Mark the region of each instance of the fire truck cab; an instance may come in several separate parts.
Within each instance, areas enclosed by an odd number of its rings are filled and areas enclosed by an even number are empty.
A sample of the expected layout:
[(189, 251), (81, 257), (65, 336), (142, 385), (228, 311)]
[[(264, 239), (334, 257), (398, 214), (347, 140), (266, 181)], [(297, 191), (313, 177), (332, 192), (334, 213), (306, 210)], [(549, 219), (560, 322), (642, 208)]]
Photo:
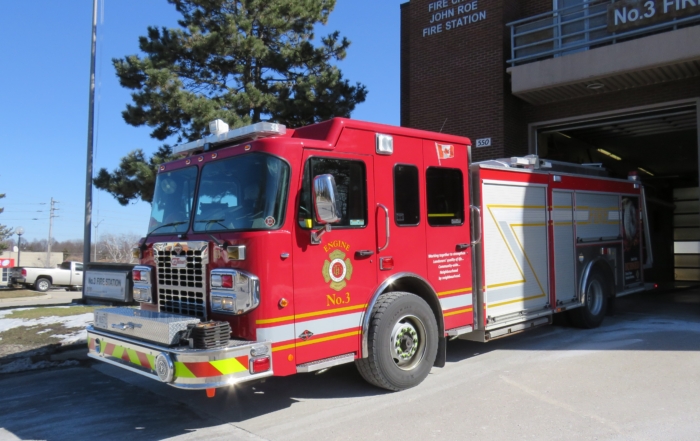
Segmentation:
[(553, 313), (566, 312), (582, 327), (598, 327), (614, 297), (644, 289), (643, 267), (652, 264), (642, 235), (644, 204), (641, 183), (595, 176), (599, 171), (525, 157), (471, 164), (468, 138), (339, 118), (293, 130), (269, 122), (232, 130), (220, 121), (211, 124), (211, 136), (176, 148), (183, 158), (159, 166), (148, 233), (135, 250), (140, 263), (133, 271), (133, 298), (141, 308), (108, 308), (96, 311), (95, 325), (88, 328), (89, 356), (178, 387), (210, 390), (264, 377), (315, 371), (354, 361), (363, 377), (374, 385), (394, 391), (418, 385), (434, 366), (444, 366), (447, 338), (461, 338), (486, 341), (551, 322)]

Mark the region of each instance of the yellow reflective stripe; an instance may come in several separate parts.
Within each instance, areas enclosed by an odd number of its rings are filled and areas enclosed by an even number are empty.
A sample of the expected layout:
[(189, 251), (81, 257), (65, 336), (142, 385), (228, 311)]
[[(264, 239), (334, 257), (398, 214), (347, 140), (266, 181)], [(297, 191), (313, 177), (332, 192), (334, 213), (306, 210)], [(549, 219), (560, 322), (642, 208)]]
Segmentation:
[(524, 298), (519, 298), (512, 300), (507, 301), (493, 304), (489, 304), (486, 306), (491, 307), (496, 307), (505, 305), (519, 302), (523, 302), (543, 297), (545, 297), (545, 294), (540, 294), (540, 295)]
[(452, 213), (438, 213), (434, 214), (428, 214), (428, 217), (454, 217), (454, 214)]
[(472, 288), (464, 288), (455, 290), (439, 292), (437, 294), (438, 298), (439, 297), (451, 294), (458, 293), (464, 293), (464, 294), (472, 292)]
[(174, 362), (175, 372), (175, 377), (178, 378), (196, 378), (194, 374), (186, 367), (184, 363), (175, 361), (177, 362)]
[(151, 369), (155, 369), (155, 356), (149, 355), (151, 354), (146, 354), (147, 360), (148, 358), (149, 366), (147, 366)]
[(132, 349), (127, 349), (127, 354), (131, 363), (136, 365), (141, 366), (141, 363), (136, 352)]
[(124, 350), (125, 349), (121, 346), (115, 346), (115, 348), (112, 354), (111, 355), (116, 358), (121, 358), (123, 354)]
[(346, 337), (359, 335), (362, 331), (359, 330), (346, 333), (325, 337), (320, 338), (302, 342), (295, 344), (290, 344), (272, 348), (273, 352), (279, 351), (292, 348), (305, 346), (318, 343), (329, 341)]
[(490, 204), (486, 206), (488, 207), (486, 208), (509, 208), (530, 209), (545, 209), (546, 207), (547, 206), (527, 205), (519, 205), (497, 204)]
[(460, 314), (468, 312), (470, 312), (474, 309), (472, 307), (468, 307), (468, 308), (447, 312), (449, 313), (444, 313), (444, 317)]
[(322, 315), (333, 314), (338, 312), (342, 312), (354, 310), (362, 309), (366, 308), (366, 304), (362, 305), (358, 305), (326, 310), (299, 314), (292, 316), (288, 316), (277, 318), (256, 320), (256, 324), (266, 324), (275, 323), (297, 319), (316, 316)]
[(248, 368), (244, 366), (235, 358), (230, 359), (211, 361), (210, 364), (212, 365), (224, 375), (235, 373), (248, 370)]

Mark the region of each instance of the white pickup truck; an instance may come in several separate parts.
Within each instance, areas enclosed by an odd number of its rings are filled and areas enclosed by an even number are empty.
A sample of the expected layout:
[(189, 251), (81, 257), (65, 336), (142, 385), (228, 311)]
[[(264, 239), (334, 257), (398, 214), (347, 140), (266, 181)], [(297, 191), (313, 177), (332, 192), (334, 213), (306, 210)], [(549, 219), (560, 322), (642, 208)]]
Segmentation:
[(19, 267), (13, 269), (10, 281), (12, 285), (22, 285), (28, 288), (32, 288), (43, 293), (51, 287), (65, 287), (69, 289), (78, 289), (82, 287), (83, 281), (83, 262), (78, 262), (66, 261), (54, 268)]

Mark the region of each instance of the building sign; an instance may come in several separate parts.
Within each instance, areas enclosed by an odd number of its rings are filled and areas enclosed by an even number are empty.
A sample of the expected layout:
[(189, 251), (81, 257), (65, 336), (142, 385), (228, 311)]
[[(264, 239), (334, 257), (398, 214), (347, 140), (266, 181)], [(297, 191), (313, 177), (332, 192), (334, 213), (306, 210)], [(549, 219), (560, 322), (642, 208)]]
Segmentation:
[(608, 28), (608, 32), (619, 32), (639, 27), (648, 26), (657, 23), (671, 20), (675, 18), (681, 18), (697, 14), (700, 14), (700, 0), (620, 0), (608, 6), (607, 20)]
[(103, 271), (87, 270), (84, 282), (84, 296), (88, 297), (106, 299), (121, 301), (125, 301), (129, 300), (128, 296), (130, 293), (131, 287), (129, 283), (127, 271)]
[(487, 19), (486, 18), (486, 10), (479, 10), (479, 0), (436, 0), (428, 3), (429, 23), (422, 30), (422, 36), (426, 37), (452, 30)]
[(14, 263), (14, 259), (2, 258), (0, 258), (0, 268), (11, 268), (15, 266)]
[(489, 147), (492, 145), (491, 138), (483, 138), (479, 139), (475, 139), (475, 146), (476, 148)]

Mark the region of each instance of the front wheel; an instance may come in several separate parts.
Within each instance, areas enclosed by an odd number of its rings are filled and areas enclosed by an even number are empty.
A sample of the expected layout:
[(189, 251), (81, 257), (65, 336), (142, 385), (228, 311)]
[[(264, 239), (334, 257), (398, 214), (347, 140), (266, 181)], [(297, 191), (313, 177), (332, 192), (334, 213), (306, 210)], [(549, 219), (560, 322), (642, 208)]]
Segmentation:
[(436, 358), (438, 343), (438, 329), (435, 317), (431, 309), (424, 300), (413, 294), (402, 292), (390, 292), (382, 295), (373, 309), (368, 335), (368, 357), (356, 361), (357, 368), (364, 379), (375, 386), (394, 391), (404, 390), (416, 386), (426, 378)]
[(50, 288), (51, 284), (50, 280), (46, 278), (40, 278), (35, 281), (35, 282), (34, 286), (35, 290), (41, 292), (45, 292)]
[(575, 326), (588, 329), (595, 328), (601, 325), (605, 316), (607, 310), (609, 291), (607, 282), (600, 272), (596, 271), (589, 274), (584, 293), (584, 304), (580, 307), (569, 311), (569, 318)]

